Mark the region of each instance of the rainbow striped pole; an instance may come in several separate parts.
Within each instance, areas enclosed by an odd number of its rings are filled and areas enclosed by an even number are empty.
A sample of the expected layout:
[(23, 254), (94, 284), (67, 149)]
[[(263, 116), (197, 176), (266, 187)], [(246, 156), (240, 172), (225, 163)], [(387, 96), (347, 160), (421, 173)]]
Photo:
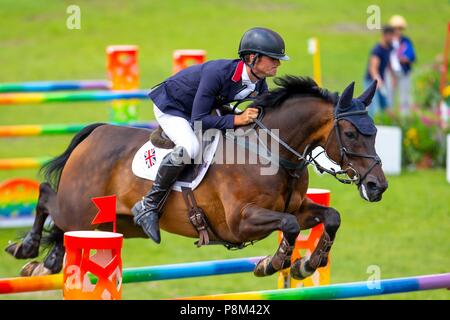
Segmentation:
[[(80, 123), (78, 124), (51, 124), (41, 125), (37, 124), (33, 125), (12, 125), (0, 126), (0, 137), (34, 136), (42, 135), (63, 134), (76, 133), (80, 131), (89, 124), (87, 123)], [(133, 127), (141, 128), (154, 129), (157, 127), (157, 123), (153, 122), (132, 122), (128, 123), (109, 123), (115, 125), (125, 125)]]
[(123, 273), (123, 282), (128, 283), (148, 281), (166, 280), (217, 275), (240, 273), (253, 271), (258, 261), (265, 257), (260, 256), (258, 257), (243, 258), (209, 261), (195, 262), (156, 266), (125, 269)]
[(0, 105), (32, 104), (55, 102), (68, 102), (91, 101), (110, 101), (120, 99), (148, 99), (148, 94), (151, 90), (135, 90), (131, 91), (92, 91), (70, 92), (31, 93), (6, 93), (0, 94)]
[(184, 300), (317, 300), (338, 299), (362, 297), (416, 291), (437, 289), (450, 288), (450, 273), (410, 277), (381, 280), (378, 282), (368, 282), (366, 281), (314, 287), (272, 290), (212, 295), (180, 298)]
[(0, 294), (16, 293), (23, 292), (41, 291), (62, 289), (63, 280), (63, 274), (56, 274), (54, 275), (27, 277), (10, 278), (0, 279)]
[(26, 169), (33, 168), (38, 168), (40, 167), (49, 161), (52, 160), (52, 157), (37, 157), (33, 158), (16, 158), (4, 159), (0, 159), (0, 170)]
[(39, 81), (29, 82), (7, 83), (0, 83), (0, 93), (19, 92), (45, 92), (52, 91), (75, 90), (111, 90), (111, 82), (104, 80), (80, 80), (78, 81)]
[[(264, 257), (256, 257), (208, 261), (185, 263), (124, 269), (122, 283), (130, 283), (152, 281), (176, 279), (240, 273), (253, 271), (257, 262)], [(55, 275), (31, 277), (5, 278), (0, 280), (0, 294), (26, 292), (61, 289), (63, 284), (63, 274)], [(95, 284), (95, 277), (90, 280)]]

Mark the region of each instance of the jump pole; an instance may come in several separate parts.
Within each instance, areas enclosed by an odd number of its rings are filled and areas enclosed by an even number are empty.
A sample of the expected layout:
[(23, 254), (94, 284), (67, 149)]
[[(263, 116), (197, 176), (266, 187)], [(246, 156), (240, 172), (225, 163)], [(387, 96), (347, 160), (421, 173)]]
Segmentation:
[[(132, 283), (152, 281), (166, 280), (209, 276), (231, 274), (248, 272), (252, 272), (258, 261), (264, 257), (256, 257), (197, 262), (175, 264), (123, 269), (122, 283)], [(61, 289), (63, 282), (63, 274), (56, 274), (58, 275), (8, 278), (0, 279), (0, 294), (53, 290)], [(95, 283), (93, 278), (91, 283)]]
[(0, 105), (10, 105), (33, 104), (57, 102), (64, 102), (109, 101), (120, 99), (126, 100), (135, 99), (148, 99), (148, 94), (149, 90), (112, 91), (108, 91), (92, 91), (70, 92), (60, 92), (38, 93), (8, 93), (0, 94)]
[(439, 274), (381, 280), (378, 282), (368, 282), (366, 281), (331, 285), (315, 287), (284, 289), (223, 294), (213, 295), (197, 296), (182, 298), (179, 300), (322, 300), (352, 298), (391, 294), (418, 291), (450, 288), (450, 273)]
[[(22, 125), (10, 125), (0, 126), (0, 137), (8, 137), (31, 136), (49, 135), (60, 134), (67, 134), (76, 133), (80, 131), (90, 123), (78, 123), (76, 124), (48, 124), (40, 125), (42, 124)], [(123, 125), (140, 128), (154, 129), (158, 126), (155, 122), (132, 122), (128, 123), (108, 123), (114, 125)]]
[(110, 81), (102, 80), (76, 80), (72, 81), (39, 81), (27, 82), (5, 83), (0, 84), (0, 93), (23, 92), (45, 92), (52, 91), (75, 90), (111, 90), (111, 85)]
[(38, 168), (40, 167), (49, 161), (52, 160), (52, 157), (35, 157), (33, 158), (18, 158), (0, 159), (0, 170), (26, 169), (34, 168)]

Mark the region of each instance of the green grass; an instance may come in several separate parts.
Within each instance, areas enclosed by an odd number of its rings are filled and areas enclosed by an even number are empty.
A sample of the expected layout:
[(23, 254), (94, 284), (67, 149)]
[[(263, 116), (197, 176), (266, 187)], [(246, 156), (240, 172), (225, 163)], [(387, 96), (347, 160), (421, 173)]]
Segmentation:
[[(184, 48), (200, 48), (208, 51), (208, 59), (235, 58), (240, 35), (251, 26), (267, 26), (275, 29), (285, 38), (291, 61), (282, 64), (279, 74), (312, 75), (312, 58), (307, 53), (306, 40), (314, 35), (320, 39), (324, 87), (340, 92), (351, 81), (357, 81), (356, 93), (360, 92), (369, 49), (379, 38), (379, 31), (369, 31), (365, 28), (366, 10), (373, 1), (262, 1), (258, 0), (202, 1), (94, 1), (80, 0), (76, 2), (81, 8), (81, 30), (67, 30), (65, 26), (69, 1), (54, 1), (0, 0), (0, 60), (2, 64), (0, 82), (43, 80), (93, 79), (105, 77), (105, 46), (113, 44), (135, 44), (139, 46), (139, 64), (142, 88), (148, 88), (170, 75), (172, 50)], [(342, 223), (332, 254), (332, 283), (367, 280), (366, 268), (373, 264), (380, 265), (383, 278), (446, 272), (450, 266), (449, 241), (450, 210), (449, 206), (450, 190), (442, 170), (407, 172), (400, 177), (390, 177), (390, 187), (381, 203), (372, 204), (362, 201), (354, 188), (339, 184), (330, 178), (312, 177), (311, 186), (332, 189), (332, 204), (342, 213)], [(163, 233), (163, 244), (157, 246), (146, 240), (126, 240), (123, 252), (125, 267), (272, 254), (276, 248), (275, 235), (243, 251), (230, 252), (220, 247), (194, 248), (193, 240)], [(417, 69), (429, 64), (443, 49), (445, 31), (450, 9), (447, 1), (383, 1), (375, 2), (380, 6), (383, 23), (393, 14), (403, 14), (409, 23), (408, 33), (415, 43), (419, 59)], [(177, 296), (276, 288), (276, 277), (262, 279), (247, 274), (125, 285), (124, 299), (167, 298)], [(68, 123), (105, 121), (108, 116), (108, 103), (56, 103), (44, 105), (16, 106), (0, 106), (0, 124)], [(40, 137), (0, 139), (0, 158), (57, 155), (67, 146), (71, 136)], [(16, 276), (23, 263), (0, 252), (0, 277)], [(450, 299), (449, 291), (438, 291), (403, 294), (376, 298), (421, 299)], [(61, 299), (59, 291), (4, 296), (0, 299)], [(0, 180), (13, 177), (36, 177), (36, 170), (0, 171)], [(139, 104), (139, 120), (152, 120), (152, 113), (150, 101)], [(18, 230), (0, 230), (0, 246), (5, 246), (8, 240), (16, 238)]]
[[(450, 217), (448, 202), (450, 191), (442, 170), (433, 170), (410, 173), (406, 173), (400, 177), (389, 177), (389, 188), (381, 202), (370, 204), (361, 200), (355, 188), (351, 186), (342, 185), (329, 177), (319, 177), (313, 174), (311, 186), (327, 188), (332, 192), (331, 204), (341, 212), (342, 224), (332, 250), (332, 283), (368, 280), (367, 268), (371, 265), (380, 266), (382, 278), (400, 277), (448, 272), (450, 264), (450, 257), (448, 249)], [(272, 254), (276, 248), (276, 234), (252, 246), (240, 251), (229, 251), (222, 247), (216, 246), (197, 248), (193, 245), (193, 239), (188, 239), (163, 232), (161, 246), (154, 245), (150, 240), (142, 239), (126, 240), (123, 251), (124, 267), (133, 267), (171, 263), (254, 256)], [(276, 288), (277, 277), (257, 278), (250, 274), (241, 274), (201, 278), (130, 284), (124, 286), (123, 298), (128, 299), (171, 298), (169, 297), (269, 289)], [(450, 293), (445, 290), (438, 290), (376, 297), (374, 299), (450, 299)], [(16, 276), (24, 262), (16, 260), (4, 253), (0, 253), (0, 273), (3, 277)], [(62, 297), (59, 291), (45, 293), (8, 295), (1, 298), (32, 299), (49, 299)], [(0, 247), (4, 247), (8, 240), (16, 238), (18, 230), (0, 230)]]

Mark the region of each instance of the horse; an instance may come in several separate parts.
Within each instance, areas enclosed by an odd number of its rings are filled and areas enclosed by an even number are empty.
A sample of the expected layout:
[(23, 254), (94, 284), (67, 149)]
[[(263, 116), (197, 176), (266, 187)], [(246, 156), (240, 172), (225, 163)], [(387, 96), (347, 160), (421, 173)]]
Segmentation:
[[(368, 132), (375, 127), (367, 111), (376, 89), (376, 81), (359, 98), (353, 98), (354, 82), (347, 86), (340, 96), (318, 86), (312, 79), (293, 76), (284, 76), (275, 80), (277, 88), (256, 98), (254, 105), (262, 106), (263, 116), (252, 124), (258, 134), (273, 128), (280, 129), (276, 139), (280, 143), (277, 173), (270, 175), (260, 175), (261, 164), (212, 164), (202, 182), (193, 192), (198, 204), (204, 211), (208, 222), (208, 234), (212, 241), (219, 241), (240, 248), (249, 243), (260, 240), (278, 230), (282, 232), (283, 237), (275, 253), (262, 259), (255, 266), (254, 275), (259, 277), (271, 275), (278, 271), (291, 267), (291, 276), (296, 279), (303, 279), (311, 275), (318, 268), (327, 265), (328, 256), (340, 224), (340, 214), (335, 208), (318, 205), (306, 197), (308, 185), (308, 174), (307, 165), (315, 162), (311, 157), (311, 150), (321, 145), (331, 160), (340, 165), (347, 178), (341, 181), (355, 184), (362, 198), (370, 202), (380, 201), (388, 184), (375, 148), (376, 129)], [(22, 269), (22, 276), (50, 274), (61, 272), (64, 256), (63, 235), (65, 231), (82, 230), (107, 230), (110, 224), (90, 225), (97, 211), (90, 198), (115, 194), (117, 198), (117, 231), (127, 237), (146, 237), (142, 230), (134, 224), (131, 209), (153, 182), (135, 176), (131, 169), (132, 159), (139, 148), (148, 140), (149, 130), (129, 127), (95, 123), (84, 128), (74, 137), (65, 151), (42, 168), (46, 171), (46, 180), (41, 184), (35, 219), (32, 229), (19, 241), (8, 246), (5, 250), (19, 260), (38, 257), (43, 240), (52, 246), (43, 262), (32, 261)], [(172, 191), (167, 199), (160, 221), (160, 227), (168, 232), (187, 237), (196, 238), (198, 233), (189, 220), (186, 207), (181, 193)], [(311, 256), (291, 262), (291, 255), (299, 232), (320, 224), (324, 224), (324, 232)], [(53, 224), (46, 239), (42, 237), (44, 223), (48, 216), (52, 218)], [(233, 147), (244, 148), (233, 141)]]

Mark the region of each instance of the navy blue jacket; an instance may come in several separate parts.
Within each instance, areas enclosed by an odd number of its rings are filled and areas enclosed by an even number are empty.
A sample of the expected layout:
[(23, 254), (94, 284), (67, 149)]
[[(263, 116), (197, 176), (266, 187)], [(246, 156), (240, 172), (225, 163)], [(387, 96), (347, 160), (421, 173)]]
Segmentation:
[(384, 81), (385, 72), (386, 68), (388, 68), (390, 61), (390, 54), (392, 50), (392, 46), (384, 47), (379, 43), (377, 43), (372, 49), (369, 58), (369, 62), (367, 66), (366, 71), (365, 79), (368, 80), (373, 81), (372, 77), (370, 74), (369, 69), (370, 57), (375, 56), (379, 58), (380, 62), (378, 67), (378, 71), (380, 76)]
[[(213, 107), (228, 103), (234, 100), (235, 95), (245, 88), (242, 84), (241, 77), (244, 64), (240, 59), (234, 60), (214, 60), (199, 64), (193, 65), (181, 71), (167, 79), (160, 85), (149, 93), (149, 96), (160, 110), (164, 113), (182, 117), (189, 121), (192, 126), (194, 121), (201, 121), (203, 130), (211, 128), (222, 129), (230, 129), (234, 128), (234, 115), (217, 116), (211, 114)], [(258, 95), (269, 90), (265, 79), (257, 82), (255, 90)]]

